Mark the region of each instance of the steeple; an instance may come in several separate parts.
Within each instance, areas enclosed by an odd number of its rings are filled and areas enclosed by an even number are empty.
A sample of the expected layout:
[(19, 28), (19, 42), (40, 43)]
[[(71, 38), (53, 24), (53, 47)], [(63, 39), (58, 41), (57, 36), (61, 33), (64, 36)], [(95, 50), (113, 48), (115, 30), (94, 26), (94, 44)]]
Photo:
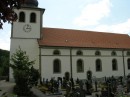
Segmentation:
[(20, 0), (22, 8), (23, 7), (38, 7), (38, 1), (36, 0)]

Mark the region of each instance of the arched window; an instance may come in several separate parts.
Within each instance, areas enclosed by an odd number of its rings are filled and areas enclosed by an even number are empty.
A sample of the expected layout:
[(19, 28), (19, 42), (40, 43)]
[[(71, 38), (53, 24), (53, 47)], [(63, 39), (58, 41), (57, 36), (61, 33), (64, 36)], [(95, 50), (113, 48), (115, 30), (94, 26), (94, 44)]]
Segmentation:
[(100, 51), (96, 51), (95, 54), (96, 56), (100, 56), (101, 55)]
[(114, 56), (116, 56), (117, 55), (115, 51), (112, 51), (111, 55)]
[(96, 71), (102, 71), (102, 63), (100, 59), (97, 59), (96, 62)]
[(130, 58), (128, 59), (127, 60), (127, 64), (129, 71), (130, 69)]
[(60, 55), (60, 51), (58, 50), (54, 50), (53, 53), (53, 55)]
[(76, 54), (79, 55), (83, 55), (83, 52), (79, 50), (78, 50)]
[(130, 51), (127, 51), (127, 56), (130, 56)]
[(24, 12), (20, 12), (19, 15), (19, 22), (25, 22), (25, 13)]
[(35, 13), (31, 13), (30, 16), (30, 21), (31, 23), (35, 23), (36, 21), (36, 14)]
[(79, 59), (78, 61), (77, 59), (77, 71), (78, 73), (83, 72), (84, 72), (84, 67), (83, 60)]
[(113, 59), (112, 62), (112, 70), (114, 71), (118, 70), (117, 60), (115, 59)]
[(61, 61), (59, 59), (55, 59), (57, 60), (54, 60), (53, 65), (53, 72), (56, 73), (61, 73)]

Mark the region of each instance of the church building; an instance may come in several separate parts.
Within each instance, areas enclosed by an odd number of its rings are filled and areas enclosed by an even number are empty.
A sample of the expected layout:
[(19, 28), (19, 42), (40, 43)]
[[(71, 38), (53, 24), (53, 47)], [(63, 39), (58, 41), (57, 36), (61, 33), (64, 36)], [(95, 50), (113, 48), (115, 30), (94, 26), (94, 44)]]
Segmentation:
[[(77, 30), (68, 29), (56, 28), (43, 27), (42, 23), (45, 9), (39, 8), (38, 7), (38, 1), (36, 0), (21, 0), (22, 6), (22, 8), (18, 10), (19, 9), (15, 9), (13, 10), (17, 13), (18, 17), (17, 21), (13, 22), (12, 27), (11, 38), (10, 55), (11, 55), (16, 52), (16, 48), (17, 49), (20, 47), (24, 52), (25, 50), (28, 56), (29, 56), (30, 60), (35, 60), (35, 63), (34, 68), (38, 69), (41, 75), (41, 78), (50, 79), (53, 77), (57, 78), (59, 77), (63, 77), (67, 75), (75, 79), (79, 78), (80, 79), (86, 79), (88, 71), (91, 71), (93, 77), (99, 78), (103, 77), (118, 76), (127, 76), (130, 72), (130, 39), (129, 35), (123, 34), (118, 34), (102, 32), (91, 31)], [(10, 70), (10, 80), (14, 79), (13, 78), (13, 73), (11, 68)]]

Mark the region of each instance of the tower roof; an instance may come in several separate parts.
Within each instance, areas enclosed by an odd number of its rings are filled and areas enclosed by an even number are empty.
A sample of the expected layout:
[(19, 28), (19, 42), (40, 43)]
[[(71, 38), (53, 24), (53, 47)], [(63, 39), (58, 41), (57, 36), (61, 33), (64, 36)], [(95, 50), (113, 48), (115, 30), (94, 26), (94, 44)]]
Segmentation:
[(20, 0), (21, 2), (21, 6), (26, 7), (38, 7), (38, 1), (36, 0)]

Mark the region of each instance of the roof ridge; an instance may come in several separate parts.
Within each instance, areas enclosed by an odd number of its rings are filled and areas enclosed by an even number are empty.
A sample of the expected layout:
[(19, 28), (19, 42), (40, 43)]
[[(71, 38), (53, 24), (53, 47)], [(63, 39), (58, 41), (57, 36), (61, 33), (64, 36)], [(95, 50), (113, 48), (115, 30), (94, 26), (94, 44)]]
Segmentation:
[(49, 27), (43, 27), (43, 30), (45, 28), (46, 29), (50, 29), (61, 30), (65, 30), (74, 31), (87, 32), (97, 33), (110, 34), (121, 35), (125, 35), (130, 36), (128, 34), (118, 33), (110, 32), (100, 31), (90, 30), (86, 30), (74, 29), (61, 28), (57, 28)]

